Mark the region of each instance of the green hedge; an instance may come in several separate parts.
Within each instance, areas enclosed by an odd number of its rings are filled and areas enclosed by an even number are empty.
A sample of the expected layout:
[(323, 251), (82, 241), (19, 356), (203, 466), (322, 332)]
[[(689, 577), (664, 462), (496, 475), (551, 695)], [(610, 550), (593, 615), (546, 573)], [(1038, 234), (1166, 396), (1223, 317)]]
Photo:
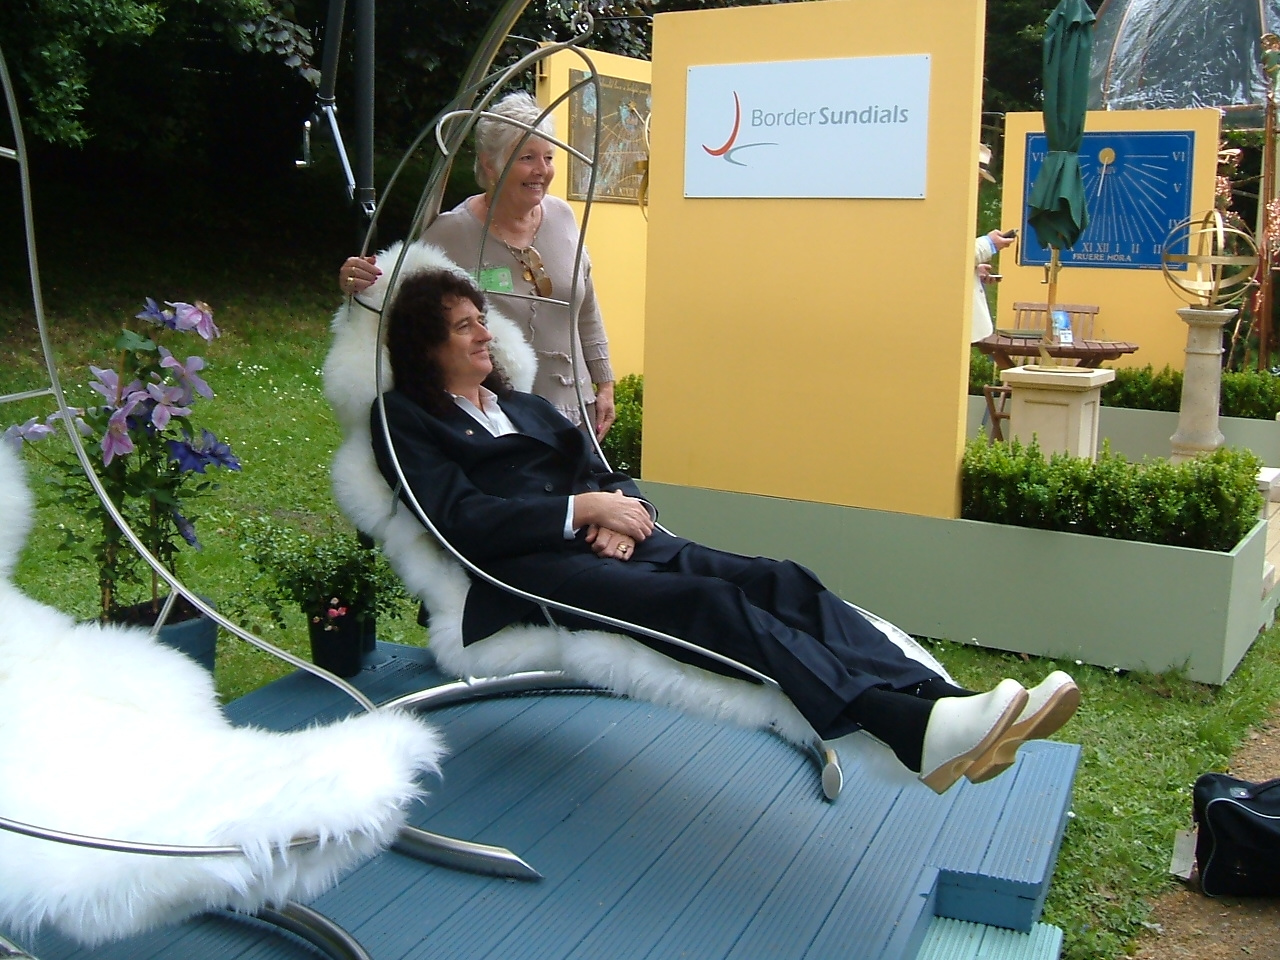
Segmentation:
[[(1148, 365), (1142, 368), (1131, 367), (1115, 369), (1116, 378), (1101, 388), (1101, 401), (1104, 406), (1172, 412), (1178, 412), (1180, 408), (1183, 373), (1166, 366), (1157, 373)], [(1268, 372), (1246, 371), (1222, 371), (1220, 410), (1221, 416), (1268, 420), (1274, 420), (1280, 411), (1280, 376)], [(981, 396), (983, 384), (1000, 382), (993, 361), (975, 348), (971, 352), (968, 393)]]
[(995, 366), (994, 360), (989, 356), (984, 354), (976, 348), (971, 347), (968, 394), (979, 396), (983, 395), (983, 387), (988, 384), (996, 384), (1000, 382)]
[[(1115, 380), (1102, 387), (1102, 403), (1107, 406), (1177, 412), (1180, 408), (1183, 373), (1167, 366), (1157, 373), (1148, 365), (1142, 368), (1117, 368)], [(1221, 416), (1268, 420), (1274, 420), (1280, 411), (1280, 377), (1268, 372), (1248, 371), (1222, 371), (1220, 410)]]
[(630, 374), (615, 383), (615, 402), (617, 410), (617, 419), (603, 440), (601, 446), (611, 467), (635, 478), (640, 478), (642, 438), (643, 375)]
[(1275, 420), (1280, 410), (1280, 378), (1269, 372), (1244, 371), (1240, 372), (1225, 371), (1222, 375), (1221, 405), (1222, 415), (1227, 416), (1269, 420)]
[(1183, 374), (1166, 365), (1159, 373), (1154, 373), (1151, 365), (1140, 368), (1117, 368), (1115, 380), (1102, 386), (1101, 392), (1101, 403), (1106, 406), (1136, 409), (1176, 412), (1180, 410)]
[(1175, 465), (1161, 459), (1133, 463), (1105, 448), (1096, 462), (1056, 453), (1048, 461), (1035, 443), (1025, 448), (1017, 441), (992, 444), (980, 436), (967, 445), (962, 467), (962, 517), (968, 519), (1218, 551), (1230, 551), (1255, 524), (1264, 502), (1255, 483), (1261, 462), (1253, 453), (1227, 448)]

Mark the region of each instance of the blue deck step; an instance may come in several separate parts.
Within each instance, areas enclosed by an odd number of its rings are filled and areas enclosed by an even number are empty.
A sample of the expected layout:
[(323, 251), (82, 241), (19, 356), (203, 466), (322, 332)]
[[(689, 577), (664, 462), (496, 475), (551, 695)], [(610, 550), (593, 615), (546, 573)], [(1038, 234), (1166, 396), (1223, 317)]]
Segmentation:
[(1037, 922), (1027, 933), (951, 919), (936, 917), (931, 924), (916, 960), (1058, 960), (1062, 949), (1063, 935), (1061, 929)]
[[(641, 702), (579, 694), (510, 698), (449, 707), (431, 714), (452, 750), (443, 775), (412, 821), (430, 830), (509, 847), (543, 873), (543, 881), (519, 882), (463, 874), (388, 852), (360, 868), (312, 905), (354, 933), (376, 960), (570, 958), (740, 960), (924, 960), (934, 945), (977, 940), (984, 953), (1010, 960), (1055, 960), (1052, 928), (1038, 923), (1065, 821), (1079, 748), (1051, 742), (1028, 745), (1014, 770), (982, 786), (962, 784), (940, 798), (915, 786), (904, 790), (860, 777), (857, 765), (846, 764), (844, 794), (834, 803), (823, 802), (814, 767), (796, 751), (767, 733), (711, 724)], [(85, 952), (46, 932), (29, 945), (41, 960), (195, 960), (306, 957), (302, 946), (240, 920), (206, 919)], [(294, 674), (227, 706), (235, 721), (282, 729), (350, 713), (350, 700), (307, 674)], [(440, 681), (425, 651), (380, 644), (381, 663), (357, 677), (357, 685), (377, 701)], [(981, 923), (1014, 928), (997, 934)]]

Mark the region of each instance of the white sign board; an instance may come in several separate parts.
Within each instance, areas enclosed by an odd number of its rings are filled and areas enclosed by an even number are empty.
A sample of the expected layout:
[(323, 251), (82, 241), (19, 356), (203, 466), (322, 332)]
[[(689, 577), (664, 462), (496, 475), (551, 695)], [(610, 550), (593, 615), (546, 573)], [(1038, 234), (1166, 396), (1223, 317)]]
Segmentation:
[(780, 198), (924, 198), (926, 181), (930, 56), (918, 55), (694, 66), (688, 69), (684, 193), (685, 197)]

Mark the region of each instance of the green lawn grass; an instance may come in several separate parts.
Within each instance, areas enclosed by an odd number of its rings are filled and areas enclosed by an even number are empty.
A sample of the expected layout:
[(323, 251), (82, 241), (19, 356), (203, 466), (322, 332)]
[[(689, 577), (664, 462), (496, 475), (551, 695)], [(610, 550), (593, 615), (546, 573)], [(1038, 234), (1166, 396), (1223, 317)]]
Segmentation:
[[(191, 585), (266, 639), (306, 656), (307, 641), (300, 615), (283, 630), (272, 629), (256, 596), (255, 573), (239, 556), (234, 530), (241, 520), (262, 513), (320, 530), (347, 526), (332, 504), (326, 467), (339, 436), (321, 392), (319, 369), (327, 346), (327, 324), (337, 301), (335, 268), (357, 242), (333, 169), (295, 173), (238, 192), (194, 177), (150, 188), (141, 172), (88, 170), (62, 159), (36, 176), (38, 227), (48, 309), (60, 355), (60, 374), (71, 397), (84, 396), (87, 362), (100, 363), (120, 321), (138, 311), (143, 298), (206, 300), (225, 335), (207, 350), (207, 378), (219, 396), (201, 410), (201, 419), (230, 441), (245, 465), (242, 473), (220, 475), (220, 489), (201, 504), (199, 531), (205, 549), (184, 554), (182, 573)], [(1229, 683), (1215, 690), (1174, 677), (1131, 674), (938, 643), (933, 648), (964, 684), (981, 688), (1010, 675), (1030, 685), (1056, 666), (1071, 670), (1084, 691), (1084, 706), (1060, 737), (1083, 745), (1073, 811), (1043, 919), (1066, 931), (1065, 956), (1074, 960), (1120, 957), (1143, 928), (1148, 900), (1170, 883), (1165, 874), (1173, 833), (1189, 819), (1191, 783), (1200, 772), (1222, 768), (1249, 730), (1280, 698), (1280, 635), (1274, 627), (1259, 640)], [(40, 385), (46, 380), (34, 331), (19, 233), (9, 230), (0, 243), (0, 394)], [(18, 583), (34, 595), (82, 617), (94, 614), (94, 572), (56, 553), (63, 529), (78, 521), (46, 503), (17, 574)], [(218, 652), (217, 685), (223, 698), (239, 697), (283, 672), (277, 662), (245, 644), (223, 636)], [(422, 643), (423, 633), (408, 610), (379, 626), (381, 639)], [(9, 406), (0, 427), (50, 409), (46, 400)], [(15, 180), (0, 182), (0, 210), (13, 224)], [(32, 461), (33, 482), (39, 490), (41, 469)]]

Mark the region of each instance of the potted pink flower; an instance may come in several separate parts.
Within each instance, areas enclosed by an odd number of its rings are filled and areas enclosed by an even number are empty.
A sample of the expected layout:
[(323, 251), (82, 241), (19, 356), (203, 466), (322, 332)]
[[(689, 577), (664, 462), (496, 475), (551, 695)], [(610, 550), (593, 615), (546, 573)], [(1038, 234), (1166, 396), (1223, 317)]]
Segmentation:
[(364, 656), (374, 648), (377, 616), (391, 614), (409, 598), (401, 583), (379, 552), (362, 543), (354, 532), (327, 529), (322, 533), (312, 533), (294, 526), (278, 523), (264, 516), (240, 521), (237, 532), (243, 556), (258, 568), (261, 582), (260, 595), (278, 626), (285, 626), (284, 605), (295, 604), (307, 621), (313, 662), (341, 676), (351, 676), (360, 671)]

